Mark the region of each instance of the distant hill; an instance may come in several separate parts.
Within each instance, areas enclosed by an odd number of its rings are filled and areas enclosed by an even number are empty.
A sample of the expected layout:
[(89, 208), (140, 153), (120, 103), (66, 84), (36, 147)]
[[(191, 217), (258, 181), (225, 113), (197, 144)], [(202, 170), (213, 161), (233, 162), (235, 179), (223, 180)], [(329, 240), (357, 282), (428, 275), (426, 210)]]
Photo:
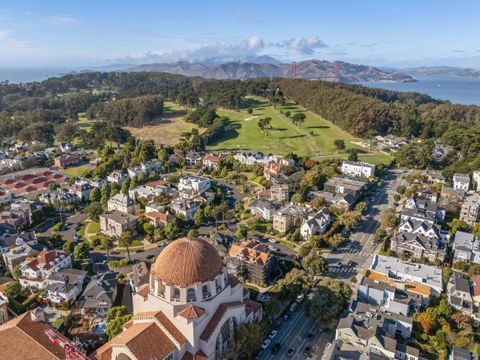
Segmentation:
[(480, 77), (480, 71), (475, 69), (469, 68), (463, 68), (444, 66), (428, 66), (424, 67), (413, 67), (398, 69), (398, 73), (411, 75), (412, 76), (439, 76), (462, 77)]
[[(268, 77), (291, 77), (291, 65), (273, 61), (273, 58), (268, 58), (266, 62), (228, 62), (220, 64), (213, 64), (182, 62), (170, 63), (158, 63), (135, 66), (125, 70), (130, 71), (147, 71), (162, 72), (215, 79), (237, 79), (244, 80), (249, 78)], [(374, 81), (407, 82), (416, 81), (413, 77), (396, 72), (390, 72), (381, 70), (371, 66), (357, 65), (339, 61), (334, 62), (315, 60), (308, 60), (297, 62), (296, 68), (297, 78), (313, 80), (322, 80), (349, 83), (353, 83)], [(338, 63), (339, 69), (339, 79), (336, 75), (336, 67)]]

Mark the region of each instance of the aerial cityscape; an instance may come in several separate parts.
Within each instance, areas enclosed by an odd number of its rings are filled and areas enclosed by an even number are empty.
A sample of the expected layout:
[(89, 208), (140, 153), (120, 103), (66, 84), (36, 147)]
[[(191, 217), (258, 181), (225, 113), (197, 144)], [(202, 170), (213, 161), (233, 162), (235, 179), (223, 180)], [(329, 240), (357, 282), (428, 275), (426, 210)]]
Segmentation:
[(478, 19), (480, 3), (468, 1), (427, 0), (417, 1), (343, 0), (335, 2), (304, 0), (293, 3), (267, 1), (113, 1), (5, 0), (0, 3), (0, 360), (455, 360), (479, 360), (480, 353), (480, 56)]

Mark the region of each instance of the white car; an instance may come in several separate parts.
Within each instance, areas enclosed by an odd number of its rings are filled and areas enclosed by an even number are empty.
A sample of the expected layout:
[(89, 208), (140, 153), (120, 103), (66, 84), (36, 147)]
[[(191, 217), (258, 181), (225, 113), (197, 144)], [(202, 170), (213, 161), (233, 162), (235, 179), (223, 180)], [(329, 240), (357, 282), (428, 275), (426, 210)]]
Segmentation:
[(297, 298), (296, 302), (299, 303), (304, 299), (305, 295), (306, 294), (302, 293), (301, 294), (297, 296)]
[(294, 312), (297, 307), (298, 303), (297, 305), (297, 302), (295, 302), (291, 304), (290, 309), (289, 307), (290, 312)]
[(270, 238), (269, 237), (268, 242), (272, 243), (276, 243), (278, 242), (274, 239)]
[(340, 268), (342, 267), (342, 263), (339, 261), (337, 261), (333, 263), (329, 266), (336, 268)]
[(272, 330), (268, 337), (270, 338), (268, 339), (274, 339), (278, 332), (277, 330)]
[(268, 337), (267, 340), (266, 338), (262, 344), (261, 348), (264, 350), (270, 345), (271, 341), (270, 337), (269, 339)]

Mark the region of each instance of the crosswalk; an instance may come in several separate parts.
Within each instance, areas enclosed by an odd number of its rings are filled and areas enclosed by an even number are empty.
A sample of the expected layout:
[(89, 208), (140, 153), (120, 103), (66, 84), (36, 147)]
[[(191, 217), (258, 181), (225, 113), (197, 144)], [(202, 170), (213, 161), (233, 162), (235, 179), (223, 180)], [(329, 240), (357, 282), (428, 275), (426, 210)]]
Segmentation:
[(369, 257), (371, 254), (371, 252), (366, 251), (356, 248), (349, 247), (345, 248), (338, 248), (335, 252), (335, 254), (347, 254), (345, 253), (351, 254), (355, 254), (362, 257)]
[(337, 274), (338, 275), (349, 276), (357, 274), (358, 270), (356, 268), (343, 266), (344, 267), (336, 268), (330, 268), (327, 273), (327, 275), (333, 275)]

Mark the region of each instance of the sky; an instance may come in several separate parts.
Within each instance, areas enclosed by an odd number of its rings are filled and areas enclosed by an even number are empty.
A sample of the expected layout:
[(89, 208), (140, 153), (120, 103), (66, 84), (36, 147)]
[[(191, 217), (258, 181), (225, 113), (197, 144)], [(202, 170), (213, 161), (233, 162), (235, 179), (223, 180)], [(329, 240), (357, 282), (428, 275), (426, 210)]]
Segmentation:
[(144, 63), (178, 61), (204, 61), (216, 58), (231, 60), (268, 55), (284, 61), (311, 59), (340, 60), (369, 65), (392, 67), (443, 65), (480, 68), (480, 1), (472, 0), (318, 0), (274, 1), (266, 0), (244, 1), (222, 0), (155, 1), (137, 0), (0, 0), (0, 66), (38, 67), (42, 66), (93, 67), (116, 63)]

